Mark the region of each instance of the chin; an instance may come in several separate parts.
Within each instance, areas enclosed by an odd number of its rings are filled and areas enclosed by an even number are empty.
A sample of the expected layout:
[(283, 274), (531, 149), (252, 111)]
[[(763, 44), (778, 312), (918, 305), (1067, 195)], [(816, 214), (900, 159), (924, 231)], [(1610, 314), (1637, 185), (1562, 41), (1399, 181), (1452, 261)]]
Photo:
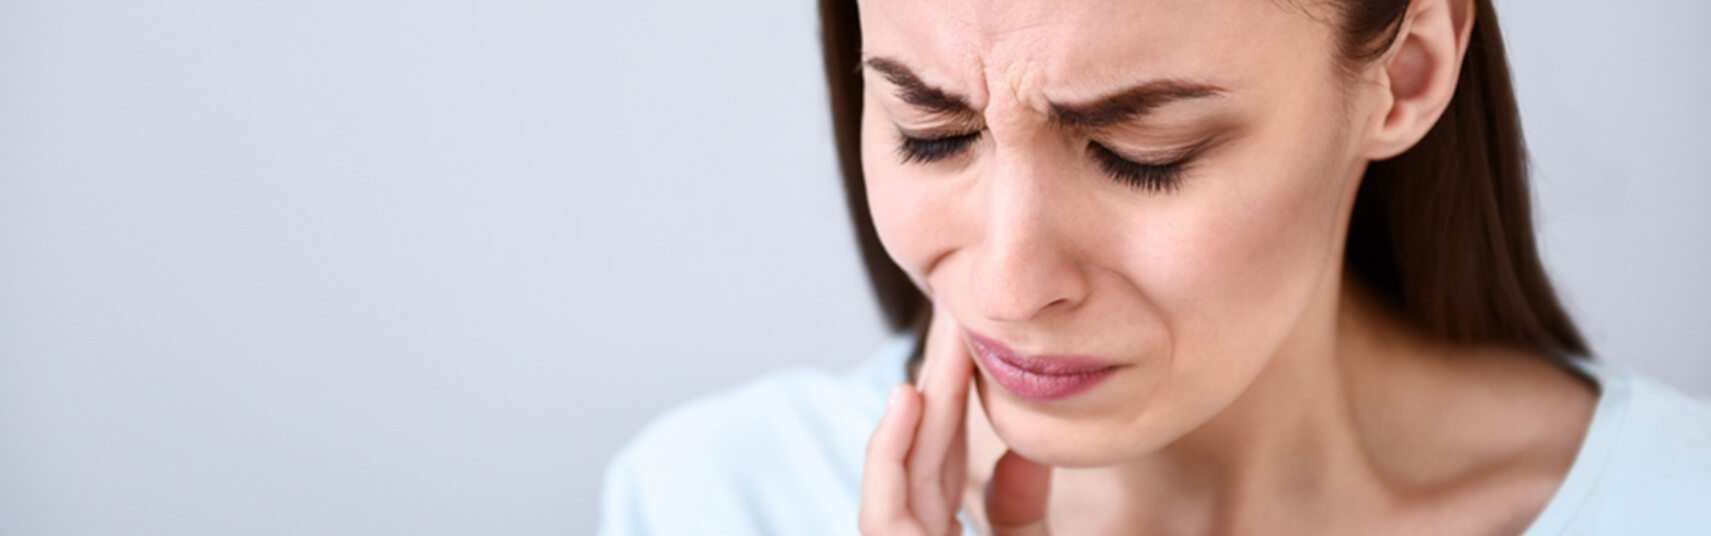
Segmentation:
[(1096, 415), (1061, 416), (1042, 413), (1026, 407), (1004, 402), (988, 406), (987, 416), (998, 436), (1007, 447), (1030, 460), (1055, 467), (1074, 468), (1104, 467), (1122, 464), (1156, 450), (1166, 442), (1159, 438), (1164, 434), (1148, 433), (1119, 423), (1125, 419), (1116, 416)]
[(1127, 457), (1115, 455), (1106, 449), (1094, 448), (1084, 444), (1078, 445), (1060, 441), (1046, 441), (1036, 444), (1025, 441), (1021, 442), (1013, 442), (1006, 439), (1008, 447), (1027, 459), (1053, 467), (1068, 468), (1090, 468), (1120, 465)]

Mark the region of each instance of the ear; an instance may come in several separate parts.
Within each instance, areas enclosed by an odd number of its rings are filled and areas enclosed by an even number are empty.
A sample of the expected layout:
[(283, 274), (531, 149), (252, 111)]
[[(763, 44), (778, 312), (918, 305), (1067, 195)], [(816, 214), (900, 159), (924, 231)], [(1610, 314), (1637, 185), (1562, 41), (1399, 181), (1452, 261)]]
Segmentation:
[(1380, 103), (1369, 118), (1363, 156), (1372, 160), (1383, 160), (1400, 154), (1413, 146), (1429, 132), (1447, 108), (1455, 90), (1475, 19), (1474, 0), (1413, 0), (1390, 48), (1376, 63), (1372, 76), (1378, 84), (1374, 89), (1382, 92)]

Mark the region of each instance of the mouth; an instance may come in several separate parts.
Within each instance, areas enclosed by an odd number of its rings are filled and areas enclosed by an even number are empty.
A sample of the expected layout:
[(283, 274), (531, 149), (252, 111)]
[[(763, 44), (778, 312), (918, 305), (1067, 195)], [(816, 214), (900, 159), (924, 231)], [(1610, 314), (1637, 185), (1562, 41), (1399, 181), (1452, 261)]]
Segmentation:
[(965, 329), (972, 352), (987, 374), (1009, 392), (1027, 400), (1044, 401), (1064, 399), (1089, 390), (1115, 373), (1121, 367), (1095, 357), (1078, 355), (1040, 355), (1030, 356), (1019, 354), (995, 340)]

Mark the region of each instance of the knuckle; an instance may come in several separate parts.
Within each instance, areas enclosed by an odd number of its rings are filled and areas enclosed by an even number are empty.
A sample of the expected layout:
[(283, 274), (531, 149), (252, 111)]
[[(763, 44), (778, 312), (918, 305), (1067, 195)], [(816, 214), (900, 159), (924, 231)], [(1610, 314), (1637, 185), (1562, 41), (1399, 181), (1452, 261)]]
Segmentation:
[(909, 491), (917, 496), (931, 496), (940, 490), (940, 478), (936, 472), (917, 471), (908, 476)]

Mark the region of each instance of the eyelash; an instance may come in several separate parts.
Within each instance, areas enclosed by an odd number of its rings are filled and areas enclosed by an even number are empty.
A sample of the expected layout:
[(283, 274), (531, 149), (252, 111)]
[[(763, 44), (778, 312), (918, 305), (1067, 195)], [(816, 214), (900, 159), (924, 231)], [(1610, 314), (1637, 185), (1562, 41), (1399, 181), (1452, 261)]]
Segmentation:
[[(1173, 191), (1178, 187), (1183, 169), (1188, 159), (1184, 157), (1171, 162), (1157, 164), (1136, 162), (1122, 157), (1104, 146), (1095, 143), (1089, 147), (1094, 159), (1105, 173), (1117, 181), (1134, 188), (1153, 193)], [(954, 156), (964, 150), (979, 138), (980, 131), (965, 134), (933, 138), (920, 138), (904, 135), (898, 150), (904, 164), (914, 163), (929, 164)]]
[(955, 155), (977, 140), (980, 133), (978, 131), (965, 134), (933, 138), (920, 138), (904, 135), (902, 142), (899, 147), (899, 152), (905, 164), (918, 162), (924, 164), (932, 163)]
[(1095, 159), (1107, 174), (1130, 186), (1149, 192), (1160, 192), (1175, 191), (1179, 185), (1183, 169), (1188, 157), (1178, 158), (1170, 162), (1159, 164), (1141, 163), (1124, 158), (1102, 145), (1092, 143), (1091, 150)]

